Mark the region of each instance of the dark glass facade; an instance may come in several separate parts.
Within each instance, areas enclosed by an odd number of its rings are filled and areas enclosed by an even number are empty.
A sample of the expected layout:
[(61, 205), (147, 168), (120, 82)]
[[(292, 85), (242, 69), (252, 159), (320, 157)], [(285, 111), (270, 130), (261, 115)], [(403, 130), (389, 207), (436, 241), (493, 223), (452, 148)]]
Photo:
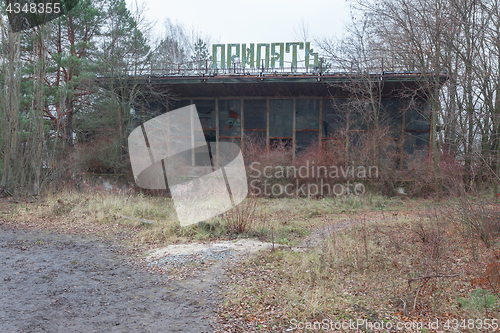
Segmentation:
[(235, 142), (244, 149), (245, 140), (259, 140), (270, 149), (276, 144), (281, 143), (294, 148), (295, 154), (311, 145), (323, 143), (327, 147), (329, 141), (341, 142), (348, 137), (353, 140), (373, 130), (375, 122), (388, 133), (387, 138), (395, 141), (396, 145), (406, 154), (427, 153), (429, 146), (430, 122), (430, 109), (425, 101), (410, 102), (406, 99), (390, 98), (381, 99), (379, 103), (374, 104), (367, 100), (357, 100), (342, 98), (331, 99), (319, 97), (287, 98), (279, 97), (243, 97), (239, 98), (186, 98), (175, 100), (169, 100), (163, 103), (157, 102), (143, 103), (144, 113), (150, 118), (168, 110), (173, 110), (195, 103), (206, 141), (211, 142)]

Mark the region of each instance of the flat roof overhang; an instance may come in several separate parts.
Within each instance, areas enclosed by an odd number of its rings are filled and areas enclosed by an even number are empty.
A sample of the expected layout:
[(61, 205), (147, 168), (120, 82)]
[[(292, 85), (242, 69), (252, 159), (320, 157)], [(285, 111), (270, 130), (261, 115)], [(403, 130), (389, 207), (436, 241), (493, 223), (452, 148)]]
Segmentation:
[[(157, 75), (151, 75), (136, 77), (126, 77), (125, 81), (131, 84), (147, 86), (155, 92), (166, 94), (170, 97), (176, 99), (199, 97), (201, 98), (248, 97), (335, 97), (339, 98), (351, 96), (357, 91), (365, 91), (370, 85), (382, 90), (382, 97), (402, 98), (406, 95), (420, 91), (419, 95), (423, 98), (425, 94), (423, 87), (429, 87), (429, 83), (435, 81), (436, 74), (431, 73), (426, 75), (412, 72), (386, 72), (378, 74), (368, 74), (364, 75), (356, 74), (301, 74), (293, 75), (272, 73), (268, 74), (262, 73), (258, 75), (216, 75), (182, 76), (171, 75), (167, 76)], [(112, 78), (99, 76), (98, 80), (103, 87), (107, 86)], [(443, 84), (447, 79), (446, 74), (439, 74), (439, 84)], [(124, 79), (113, 78), (117, 81)]]

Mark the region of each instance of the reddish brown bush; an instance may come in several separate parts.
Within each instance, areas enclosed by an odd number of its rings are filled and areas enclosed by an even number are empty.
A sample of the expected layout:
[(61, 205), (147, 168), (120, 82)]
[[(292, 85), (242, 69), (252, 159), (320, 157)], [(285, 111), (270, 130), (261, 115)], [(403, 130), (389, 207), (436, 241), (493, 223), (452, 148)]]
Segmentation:
[[(381, 128), (377, 139), (372, 132), (338, 133), (334, 136), (324, 139), (321, 144), (314, 142), (304, 149), (296, 153), (295, 157), (288, 141), (274, 141), (272, 146), (267, 149), (264, 140), (255, 140), (245, 137), (244, 148), (244, 155), (251, 188), (261, 196), (285, 196), (283, 188), (292, 183), (295, 190), (305, 185), (315, 190), (322, 188), (326, 191), (310, 192), (316, 197), (331, 195), (338, 195), (338, 191), (332, 191), (333, 186), (342, 182), (345, 190), (348, 181), (358, 183), (371, 190), (387, 195), (398, 195), (397, 187), (403, 187), (406, 194), (412, 196), (426, 196), (433, 195), (437, 188), (441, 194), (457, 195), (462, 185), (463, 166), (452, 156), (439, 153), (439, 175), (435, 175), (433, 163), (427, 152), (418, 151), (409, 156), (404, 156), (404, 165), (402, 166), (399, 142), (391, 137), (388, 129)], [(252, 182), (263, 187), (264, 181), (268, 189), (267, 194), (251, 186)], [(304, 196), (304, 192), (295, 191), (294, 195)], [(337, 167), (338, 172), (334, 174), (332, 167)]]

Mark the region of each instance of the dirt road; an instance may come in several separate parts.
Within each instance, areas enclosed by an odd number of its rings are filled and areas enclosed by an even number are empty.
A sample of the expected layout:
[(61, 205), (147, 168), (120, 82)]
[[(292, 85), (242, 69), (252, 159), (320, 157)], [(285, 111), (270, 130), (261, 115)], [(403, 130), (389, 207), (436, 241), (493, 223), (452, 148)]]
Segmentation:
[(200, 278), (167, 282), (167, 276), (151, 274), (130, 261), (130, 257), (118, 253), (116, 248), (97, 239), (76, 235), (68, 235), (39, 231), (15, 230), (0, 223), (0, 326), (0, 332), (135, 332), (212, 332), (210, 321), (214, 314), (213, 309), (218, 302), (218, 282), (223, 276), (222, 262), (214, 265)]

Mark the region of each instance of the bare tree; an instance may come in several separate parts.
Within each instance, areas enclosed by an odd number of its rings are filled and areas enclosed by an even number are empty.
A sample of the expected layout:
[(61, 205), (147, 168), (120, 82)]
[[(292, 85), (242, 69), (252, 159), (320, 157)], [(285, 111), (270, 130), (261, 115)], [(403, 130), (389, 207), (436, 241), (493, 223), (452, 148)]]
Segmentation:
[[(350, 74), (351, 80), (334, 85), (345, 93), (351, 99), (345, 108), (346, 119), (359, 118), (358, 123), (369, 132), (374, 143), (372, 154), (373, 161), (380, 167), (382, 157), (381, 132), (381, 122), (383, 118), (381, 114), (382, 102), (382, 94), (385, 82), (381, 80), (382, 70), (381, 61), (382, 57), (378, 48), (376, 35), (370, 27), (371, 19), (364, 17), (362, 21), (358, 20), (348, 27), (348, 35), (343, 39), (325, 39), (318, 42), (326, 57), (327, 61), (331, 62), (337, 69)], [(346, 144), (350, 143), (350, 125), (346, 132)]]
[(202, 57), (204, 61), (208, 59), (204, 53), (204, 49), (203, 45), (210, 45), (211, 37), (193, 29), (189, 30), (183, 25), (179, 23), (173, 23), (168, 17), (164, 23), (164, 28), (162, 33), (155, 43), (152, 58), (152, 67), (153, 71), (157, 71), (163, 73), (175, 73), (181, 70), (191, 71), (199, 62)]
[[(500, 84), (498, 80), (500, 73), (500, 30), (498, 1), (453, 0), (383, 0), (375, 2), (360, 0), (353, 5), (353, 21), (347, 37), (342, 42), (343, 49), (335, 48), (331, 40), (324, 40), (321, 47), (338, 62), (344, 62), (343, 67), (355, 73), (359, 67), (369, 68), (371, 59), (383, 59), (383, 66), (385, 71), (409, 71), (420, 75), (420, 92), (429, 103), (431, 130), (430, 137), (432, 161), (436, 178), (436, 190), (440, 179), (440, 154), (445, 152), (456, 156), (464, 161), (465, 181), (472, 186), (478, 180), (491, 178), (491, 172), (500, 172)], [(360, 50), (345, 57), (346, 44), (348, 50)]]

